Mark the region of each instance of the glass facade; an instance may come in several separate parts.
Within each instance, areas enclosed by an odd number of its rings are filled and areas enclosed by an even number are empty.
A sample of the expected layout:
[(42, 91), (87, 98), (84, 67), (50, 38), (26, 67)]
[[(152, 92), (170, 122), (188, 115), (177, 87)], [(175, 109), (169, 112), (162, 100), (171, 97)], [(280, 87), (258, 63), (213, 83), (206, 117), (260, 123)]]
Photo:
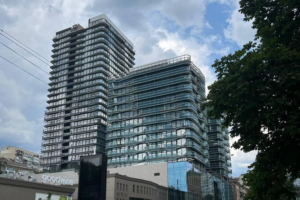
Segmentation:
[(168, 192), (170, 200), (197, 200), (201, 199), (202, 194), (201, 187), (201, 176), (201, 172), (190, 163), (188, 162), (176, 162), (172, 163), (168, 163), (168, 184), (169, 192)]
[(232, 200), (234, 199), (233, 194), (233, 189), (230, 180), (223, 176), (218, 175), (214, 175), (210, 173), (202, 173), (201, 176), (201, 187), (203, 200)]
[(196, 166), (192, 163), (184, 161), (185, 162), (180, 162), (168, 163), (168, 186), (169, 190), (168, 194), (169, 196), (169, 200), (229, 200), (233, 200), (233, 190), (229, 180), (221, 176), (216, 176), (209, 173), (198, 170)]
[(50, 83), (48, 106), (45, 115), (45, 128), (43, 132), (42, 153), (42, 165), (45, 171), (54, 171), (74, 168), (78, 168), (80, 156), (94, 155), (105, 151), (105, 142), (107, 111), (107, 77), (119, 77), (127, 74), (134, 64), (134, 51), (131, 43), (105, 15), (101, 15), (96, 17), (89, 19), (89, 26), (84, 28), (78, 24), (70, 28), (57, 32), (53, 40), (53, 50)]
[(205, 79), (202, 73), (192, 62), (190, 56), (186, 55), (161, 61), (130, 69), (130, 73), (126, 76), (119, 78), (111, 78), (108, 82), (108, 121), (106, 140), (106, 151), (108, 158), (108, 167), (111, 168), (167, 162), (168, 174), (169, 200), (194, 200), (198, 199), (231, 200), (233, 197), (229, 179), (230, 171), (229, 139), (227, 129), (221, 129), (220, 120), (211, 119), (207, 120), (206, 113), (199, 109), (205, 98)]
[(218, 119), (208, 119), (208, 131), (209, 145), (210, 167), (211, 170), (225, 177), (231, 177), (232, 174), (231, 163), (230, 147), (229, 140), (229, 133), (227, 128), (222, 128), (222, 120)]
[(106, 199), (106, 187), (107, 165), (107, 159), (105, 154), (101, 154), (97, 155), (91, 156), (81, 158), (80, 167), (79, 179), (79, 183), (78, 196), (80, 200), (101, 200)]
[(112, 78), (109, 82), (108, 122), (106, 140), (106, 151), (108, 158), (108, 167), (119, 167), (140, 164), (146, 164), (162, 162), (193, 160), (198, 169), (203, 170), (209, 165), (207, 128), (207, 122), (205, 114), (199, 109), (205, 97), (205, 78), (199, 69), (193, 63), (190, 56), (186, 55), (175, 58), (161, 61), (147, 65), (133, 68), (127, 76), (120, 78)]

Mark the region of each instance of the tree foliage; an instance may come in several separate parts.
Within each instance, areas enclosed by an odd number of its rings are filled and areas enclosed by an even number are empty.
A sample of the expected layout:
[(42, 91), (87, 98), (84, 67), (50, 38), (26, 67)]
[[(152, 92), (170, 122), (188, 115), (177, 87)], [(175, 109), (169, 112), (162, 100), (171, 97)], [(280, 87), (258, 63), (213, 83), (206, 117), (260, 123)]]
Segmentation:
[(253, 20), (253, 28), (257, 29), (256, 37), (258, 44), (251, 42), (245, 45), (241, 50), (215, 61), (213, 65), (217, 74), (217, 80), (209, 87), (210, 91), (207, 98), (207, 102), (203, 107), (214, 107), (208, 114), (217, 117), (224, 117), (224, 126), (232, 126), (231, 137), (239, 137), (238, 141), (234, 143), (232, 147), (248, 152), (254, 150), (258, 151), (256, 159), (245, 176), (246, 183), (251, 187), (247, 198), (252, 200), (261, 199), (273, 200), (280, 199), (293, 199), (295, 192), (292, 184), (295, 179), (300, 177), (300, 137), (300, 23), (300, 1), (292, 0), (288, 1), (278, 0), (241, 0), (240, 5), (246, 21)]

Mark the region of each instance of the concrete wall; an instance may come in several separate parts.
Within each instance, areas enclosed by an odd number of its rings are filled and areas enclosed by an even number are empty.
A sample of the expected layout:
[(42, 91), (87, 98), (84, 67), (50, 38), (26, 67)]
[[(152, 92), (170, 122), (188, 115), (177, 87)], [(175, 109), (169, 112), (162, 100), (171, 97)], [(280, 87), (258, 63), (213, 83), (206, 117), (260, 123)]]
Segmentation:
[(5, 147), (1, 149), (1, 153), (0, 156), (8, 159), (15, 159), (16, 149), (16, 147)]
[(164, 187), (152, 182), (145, 180), (133, 178), (130, 177), (117, 174), (108, 174), (107, 179), (107, 181), (106, 200), (128, 200), (131, 198), (135, 198), (151, 200), (167, 200), (168, 198), (168, 191), (167, 187)]
[(4, 178), (0, 178), (0, 199), (3, 200), (35, 200), (35, 197), (36, 193), (44, 193), (46, 194), (50, 192), (54, 195), (60, 195), (66, 196), (69, 194), (74, 192), (74, 189), (72, 188), (58, 186), (54, 186), (46, 184), (37, 183), (25, 181), (10, 179)]
[[(60, 177), (69, 179), (74, 181), (74, 184), (78, 184), (79, 178), (78, 172), (72, 171), (67, 171), (63, 172), (51, 173), (46, 173), (34, 174), (33, 176), (35, 180), (36, 178), (37, 182), (42, 182), (42, 177), (43, 175), (47, 175), (56, 177)], [(49, 184), (55, 185), (51, 182), (46, 182)]]
[(10, 159), (15, 159), (16, 151), (19, 150), (30, 155), (34, 155), (39, 156), (39, 155), (30, 151), (17, 147), (11, 146), (6, 146), (8, 147), (3, 147), (1, 150), (0, 158), (1, 157), (2, 157)]
[[(117, 168), (109, 168), (108, 170), (110, 174), (116, 173), (134, 178), (136, 178), (146, 180), (156, 183), (161, 186), (168, 187), (168, 180), (167, 167), (167, 163), (158, 163), (156, 164), (142, 165), (132, 166)], [(157, 176), (154, 176), (154, 173), (158, 173), (161, 175)]]
[[(32, 175), (35, 180), (39, 183), (42, 183), (42, 177), (43, 175), (47, 175), (55, 177), (59, 177), (68, 179), (73, 180), (73, 185), (69, 187), (71, 187), (75, 189), (75, 192), (73, 194), (73, 200), (77, 200), (78, 196), (78, 190), (79, 176), (78, 172), (72, 171), (64, 171), (66, 172), (49, 173), (34, 174)], [(57, 185), (57, 183), (49, 182), (46, 183), (52, 185)]]

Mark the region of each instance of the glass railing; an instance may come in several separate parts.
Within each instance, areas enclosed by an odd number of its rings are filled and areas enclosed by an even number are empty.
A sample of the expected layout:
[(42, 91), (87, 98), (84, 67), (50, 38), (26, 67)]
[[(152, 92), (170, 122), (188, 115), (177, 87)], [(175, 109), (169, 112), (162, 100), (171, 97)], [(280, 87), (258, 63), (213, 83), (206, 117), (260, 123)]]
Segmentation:
[(202, 162), (202, 163), (206, 163), (206, 161), (203, 156), (202, 156), (195, 152), (189, 152), (185, 155), (188, 157), (191, 157), (196, 159)]
[(211, 124), (216, 124), (220, 125), (221, 124), (220, 120), (214, 119), (208, 119), (208, 123)]
[(211, 146), (220, 146), (224, 148), (225, 147), (223, 143), (224, 142), (216, 141), (210, 141), (209, 144)]
[(188, 147), (193, 148), (197, 150), (203, 154), (204, 154), (203, 150), (200, 146), (200, 145), (194, 143), (188, 142), (187, 141), (186, 147)]
[(170, 89), (168, 88), (162, 89), (152, 92), (145, 93), (141, 94), (138, 94), (138, 97), (135, 99), (138, 100), (145, 98), (149, 98), (161, 95), (165, 95), (169, 93), (176, 92), (178, 92), (182, 90), (192, 90), (192, 86), (190, 85), (181, 85), (183, 86), (174, 87)]
[(130, 159), (126, 159), (112, 160), (108, 160), (108, 164), (117, 163), (132, 162), (137, 162), (141, 160), (134, 158), (128, 158)]
[[(147, 100), (138, 102), (138, 107), (140, 108), (145, 106), (158, 105), (169, 103), (175, 101), (182, 101), (191, 99), (194, 103), (195, 101), (195, 97), (192, 95), (185, 93), (187, 94), (179, 94), (168, 96), (170, 97), (159, 98), (154, 101), (151, 101)], [(133, 98), (129, 98), (127, 99), (122, 101), (114, 102), (110, 102), (109, 105), (111, 106), (116, 104), (120, 104), (127, 103), (134, 100), (137, 100)]]
[(166, 158), (177, 158), (178, 156), (179, 155), (167, 154), (151, 154), (153, 155), (149, 155), (144, 158), (147, 160), (153, 159)]
[(152, 75), (145, 77), (137, 78), (124, 83), (125, 84), (117, 85), (119, 86), (114, 86), (115, 89), (127, 86), (134, 84), (140, 84), (144, 82), (160, 79), (164, 78), (165, 77), (189, 72), (189, 71), (186, 66), (185, 68), (176, 69), (171, 71), (172, 70), (167, 70), (164, 72), (154, 74), (156, 75)]
[(109, 156), (117, 155), (124, 154), (130, 154), (135, 153), (138, 151), (136, 150), (130, 149), (132, 150), (127, 150), (115, 151), (111, 151), (106, 154)]
[(215, 163), (211, 164), (211, 167), (214, 168), (225, 168), (226, 170), (227, 167), (225, 163)]
[(128, 91), (117, 93), (119, 92), (115, 92), (111, 95), (116, 96), (123, 95), (127, 95), (135, 91), (141, 92), (141, 91), (149, 89), (153, 89), (157, 87), (161, 87), (169, 85), (173, 85), (177, 83), (190, 80), (188, 77), (177, 77), (177, 78), (166, 80), (161, 81), (154, 83), (149, 84), (144, 86), (138, 86), (130, 88)]
[(107, 127), (107, 131), (110, 131), (116, 129), (125, 128), (129, 128), (137, 126), (140, 126), (153, 123), (161, 123), (163, 121), (169, 121), (176, 120), (184, 118), (192, 118), (196, 121), (198, 120), (196, 116), (190, 113), (185, 113), (187, 114), (183, 114), (177, 117), (158, 117), (155, 119), (144, 120), (140, 123), (132, 124), (125, 124), (109, 126)]
[(229, 136), (226, 134), (222, 134), (225, 139), (228, 140), (229, 140)]

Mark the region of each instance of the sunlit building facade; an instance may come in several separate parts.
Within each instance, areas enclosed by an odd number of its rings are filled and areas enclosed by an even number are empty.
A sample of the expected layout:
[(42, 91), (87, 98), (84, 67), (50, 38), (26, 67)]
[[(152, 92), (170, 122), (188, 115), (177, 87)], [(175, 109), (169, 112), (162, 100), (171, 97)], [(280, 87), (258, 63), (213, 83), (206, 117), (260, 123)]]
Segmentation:
[(57, 170), (74, 168), (78, 167), (80, 156), (93, 155), (105, 151), (105, 140), (107, 112), (107, 78), (112, 77), (119, 77), (127, 74), (134, 64), (134, 56), (133, 45), (126, 37), (111, 21), (106, 15), (101, 15), (89, 19), (88, 28), (84, 28), (78, 24), (58, 32), (53, 39), (53, 50), (50, 83), (48, 106), (45, 115), (45, 128), (43, 132), (42, 153), (42, 163), (44, 170)]

